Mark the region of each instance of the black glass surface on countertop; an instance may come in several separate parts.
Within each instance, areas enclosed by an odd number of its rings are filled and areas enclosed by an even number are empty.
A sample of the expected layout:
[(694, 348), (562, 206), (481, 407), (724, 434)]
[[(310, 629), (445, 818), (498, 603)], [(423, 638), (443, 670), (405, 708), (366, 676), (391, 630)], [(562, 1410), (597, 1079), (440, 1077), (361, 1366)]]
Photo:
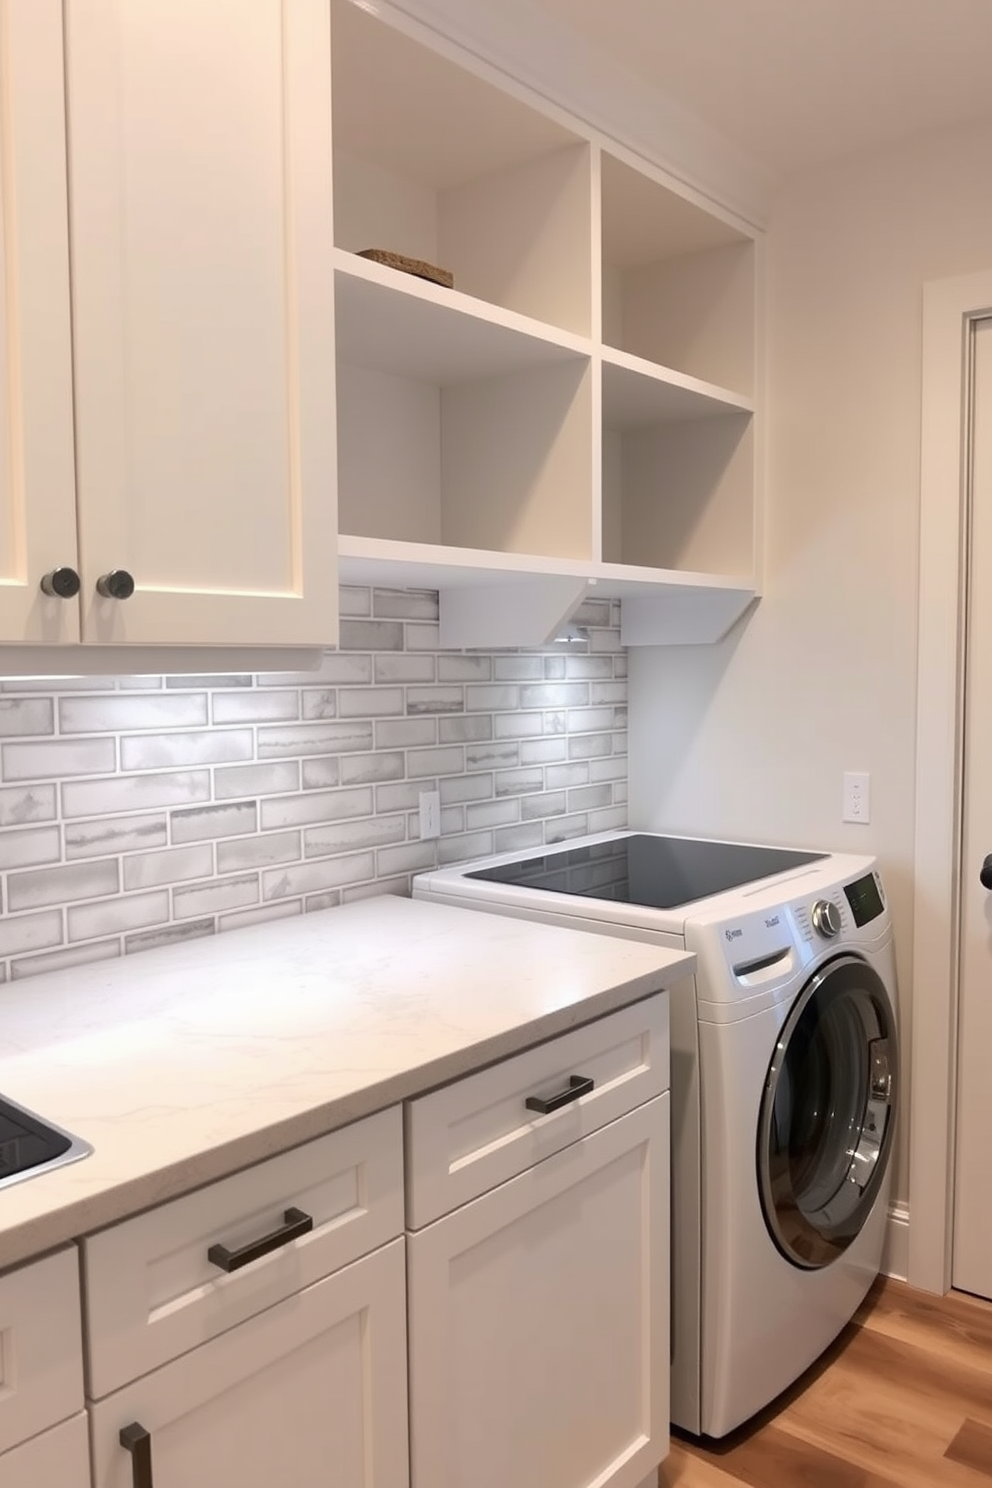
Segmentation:
[(636, 833), (585, 846), (560, 849), (468, 873), (466, 877), (532, 889), (621, 902), (644, 907), (671, 909), (823, 859), (825, 854), (757, 845)]

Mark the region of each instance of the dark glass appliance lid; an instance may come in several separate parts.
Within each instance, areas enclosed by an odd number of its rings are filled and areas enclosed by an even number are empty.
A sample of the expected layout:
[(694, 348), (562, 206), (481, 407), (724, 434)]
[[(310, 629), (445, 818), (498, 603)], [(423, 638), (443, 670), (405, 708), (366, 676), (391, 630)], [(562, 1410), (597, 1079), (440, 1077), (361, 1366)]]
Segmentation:
[(585, 846), (562, 849), (467, 873), (467, 877), (520, 887), (609, 900), (660, 909), (671, 909), (823, 859), (824, 854), (787, 849), (647, 834), (633, 834)]

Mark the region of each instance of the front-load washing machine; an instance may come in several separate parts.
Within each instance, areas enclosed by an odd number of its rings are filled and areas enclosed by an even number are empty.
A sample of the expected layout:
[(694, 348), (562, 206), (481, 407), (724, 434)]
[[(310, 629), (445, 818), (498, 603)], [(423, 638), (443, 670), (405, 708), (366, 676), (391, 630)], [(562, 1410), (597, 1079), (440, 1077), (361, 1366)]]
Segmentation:
[(626, 831), (573, 840), (568, 846), (495, 857), (420, 875), (413, 895), (695, 951), (697, 972), (671, 991), (673, 1284), (672, 1420), (687, 1431), (720, 1438), (797, 1380), (850, 1319), (880, 1268), (886, 1218), (897, 1087), (896, 977), (890, 917), (875, 859)]

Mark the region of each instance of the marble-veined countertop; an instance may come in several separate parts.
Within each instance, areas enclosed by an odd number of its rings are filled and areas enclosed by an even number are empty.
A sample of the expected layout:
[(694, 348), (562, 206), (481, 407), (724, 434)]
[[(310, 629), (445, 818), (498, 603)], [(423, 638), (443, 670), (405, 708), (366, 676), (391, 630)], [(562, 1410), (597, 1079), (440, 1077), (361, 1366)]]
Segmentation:
[(636, 942), (399, 897), (383, 897), (0, 987), (0, 1092), (93, 1144), (94, 1154), (76, 1163), (0, 1188), (0, 1269), (423, 1091), (669, 986), (694, 970), (694, 956)]

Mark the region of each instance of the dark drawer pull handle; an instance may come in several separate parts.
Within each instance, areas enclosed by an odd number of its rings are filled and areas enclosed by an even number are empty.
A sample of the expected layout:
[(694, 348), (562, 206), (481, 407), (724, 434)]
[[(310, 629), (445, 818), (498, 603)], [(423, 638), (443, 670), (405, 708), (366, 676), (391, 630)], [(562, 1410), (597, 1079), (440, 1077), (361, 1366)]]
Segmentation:
[(208, 1250), (208, 1260), (227, 1273), (233, 1272), (300, 1237), (312, 1231), (314, 1222), (311, 1216), (292, 1206), (284, 1211), (284, 1224), (270, 1233), (234, 1251), (219, 1243), (211, 1245)]
[(119, 1438), (120, 1443), (132, 1456), (132, 1480), (133, 1488), (153, 1488), (151, 1449), (151, 1434), (136, 1421), (120, 1429)]
[(577, 1100), (594, 1089), (594, 1079), (579, 1075), (574, 1075), (569, 1078), (569, 1083), (567, 1088), (548, 1098), (533, 1096), (527, 1097), (525, 1104), (527, 1109), (543, 1115), (551, 1113)]

